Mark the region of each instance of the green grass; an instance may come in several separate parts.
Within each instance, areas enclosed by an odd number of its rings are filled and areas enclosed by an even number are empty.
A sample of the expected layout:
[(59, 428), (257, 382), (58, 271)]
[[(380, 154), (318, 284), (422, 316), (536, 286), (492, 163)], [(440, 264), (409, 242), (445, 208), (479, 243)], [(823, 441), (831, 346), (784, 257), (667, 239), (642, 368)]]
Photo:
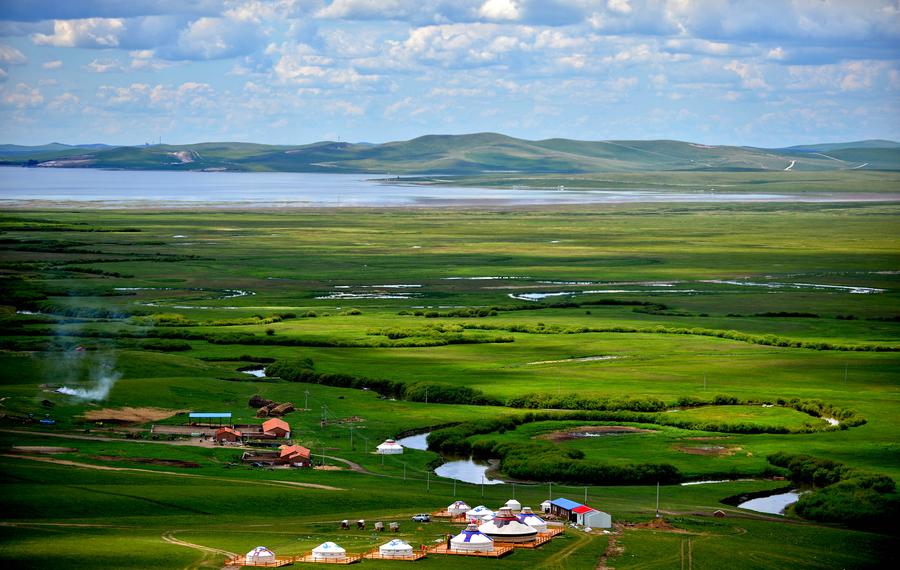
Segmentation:
[[(899, 316), (897, 207), (891, 204), (747, 205), (630, 205), (506, 211), (343, 211), (221, 212), (6, 212), (0, 219), (0, 280), (4, 294), (0, 359), (0, 427), (30, 434), (0, 432), (0, 452), (17, 445), (59, 445), (76, 448), (56, 459), (136, 471), (99, 471), (0, 457), (2, 523), (0, 527), (0, 560), (44, 566), (134, 568), (216, 566), (222, 559), (164, 543), (161, 534), (173, 530), (183, 540), (242, 553), (261, 543), (290, 555), (335, 537), (334, 522), (344, 518), (399, 520), (449, 504), (454, 486), (430, 473), (438, 454), (415, 450), (386, 460), (367, 452), (387, 436), (480, 418), (521, 414), (527, 410), (384, 400), (371, 391), (273, 381), (257, 383), (237, 370), (250, 358), (311, 358), (316, 370), (411, 383), (426, 381), (469, 386), (501, 400), (531, 392), (613, 398), (652, 397), (671, 403), (684, 395), (709, 400), (722, 393), (744, 399), (816, 399), (861, 413), (869, 422), (846, 430), (796, 435), (719, 434), (644, 424), (652, 433), (565, 441), (559, 445), (584, 451), (586, 458), (618, 465), (641, 462), (670, 462), (690, 477), (758, 475), (766, 468), (765, 455), (780, 451), (832, 458), (851, 467), (900, 479), (898, 353), (847, 352), (766, 346), (706, 336), (641, 333), (550, 334), (554, 327), (702, 328), (852, 346), (900, 346)], [(682, 542), (691, 537), (695, 567), (711, 567), (726, 558), (738, 568), (866, 567), (878, 563), (889, 549), (885, 536), (842, 529), (736, 518), (720, 521), (688, 514), (713, 512), (728, 495), (778, 487), (782, 482), (761, 481), (663, 488), (662, 507), (685, 534), (630, 530), (618, 539), (626, 551), (609, 563), (618, 568), (679, 567)], [(296, 441), (326, 455), (354, 461), (370, 472), (264, 470), (233, 466), (236, 450), (131, 441), (82, 418), (87, 410), (125, 406), (232, 412), (238, 422), (258, 421), (247, 400), (254, 394), (303, 407), (308, 390), (310, 410), (288, 414)], [(190, 350), (171, 354), (139, 349), (142, 339), (109, 338), (117, 331), (141, 336), (155, 330), (129, 319), (13, 316), (12, 308), (107, 309), (136, 314), (176, 313), (195, 323), (178, 330), (213, 335), (245, 333), (275, 339), (371, 344), (380, 329), (408, 329), (439, 338), (427, 325), (487, 325), (498, 330), (465, 329), (462, 335), (510, 335), (514, 343), (418, 347), (324, 347), (224, 344), (189, 339)], [(444, 313), (454, 307), (526, 306), (509, 293), (604, 290), (627, 291), (552, 298), (548, 301), (612, 299), (665, 303), (666, 311), (636, 312), (634, 306), (529, 307), (482, 318), (427, 318), (410, 314), (419, 307)], [(500, 561), (469, 561), (473, 566), (595, 567), (607, 537), (572, 534), (562, 541)], [(786, 408), (719, 406), (673, 411), (674, 418), (793, 427), (822, 421)], [(656, 492), (650, 487), (592, 487), (588, 502), (612, 513), (616, 521), (650, 521)], [(121, 377), (103, 403), (87, 403), (48, 391), (59, 385), (89, 386), (97, 366), (106, 359)], [(752, 288), (701, 281), (745, 279), (753, 281), (875, 287), (882, 293), (854, 294), (834, 289)], [(585, 422), (542, 422), (476, 438), (521, 441)], [(459, 484), (456, 493), (471, 504), (501, 505), (513, 492), (511, 485), (481, 488)], [(721, 176), (738, 191), (783, 189), (780, 173)], [(819, 174), (793, 179), (798, 191), (848, 186), (849, 174)], [(318, 299), (333, 292), (412, 293), (408, 299)], [(290, 312), (299, 317), (270, 324), (217, 325), (213, 322)], [(517, 484), (516, 496), (535, 507), (550, 493), (548, 486)], [(444, 527), (404, 525), (404, 538), (431, 541)], [(872, 191), (891, 191), (892, 175), (861, 172)], [(198, 462), (195, 469), (132, 462), (136, 457)], [(711, 181), (708, 173), (682, 173), (671, 180), (700, 187)], [(91, 441), (40, 436), (45, 433), (112, 436), (114, 441)], [(361, 417), (351, 430), (346, 422), (320, 426), (323, 405), (331, 418)], [(343, 539), (352, 550), (370, 548), (373, 538), (360, 534)], [(50, 414), (58, 424), (39, 427), (16, 418)], [(554, 484), (554, 493), (580, 500), (585, 489)], [(685, 447), (726, 447), (723, 455), (688, 454)], [(816, 313), (818, 318), (751, 316), (768, 312)], [(331, 485), (341, 492), (284, 485), (284, 481)], [(516, 276), (522, 279), (448, 281), (446, 277)], [(66, 267), (94, 268), (130, 278), (67, 271)], [(507, 332), (509, 328), (542, 324), (547, 333)], [(634, 175), (627, 183), (661, 182), (659, 175)], [(89, 232), (88, 228), (140, 228), (141, 232)], [(252, 290), (254, 295), (222, 299), (225, 290)], [(418, 284), (417, 289), (372, 288), (384, 284)], [(610, 360), (576, 361), (590, 356), (616, 356)], [(115, 288), (153, 288), (111, 294)], [(589, 285), (542, 283), (585, 280)], [(441, 568), (442, 558), (419, 563)], [(644, 281), (673, 283), (667, 289)], [(182, 423), (183, 415), (161, 423)]]

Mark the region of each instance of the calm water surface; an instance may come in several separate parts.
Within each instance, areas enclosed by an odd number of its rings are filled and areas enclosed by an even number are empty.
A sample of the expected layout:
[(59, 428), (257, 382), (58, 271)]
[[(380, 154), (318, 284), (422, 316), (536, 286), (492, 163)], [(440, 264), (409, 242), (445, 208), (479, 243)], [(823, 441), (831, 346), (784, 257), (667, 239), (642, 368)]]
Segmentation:
[(143, 207), (147, 206), (188, 207), (204, 204), (226, 207), (230, 205), (269, 207), (437, 206), (446, 205), (520, 205), (649, 202), (748, 202), (771, 201), (834, 201), (837, 197), (824, 194), (818, 195), (790, 196), (771, 194), (721, 194), (706, 192), (643, 190), (593, 190), (575, 191), (467, 188), (450, 186), (421, 186), (379, 183), (370, 179), (377, 175), (358, 174), (186, 172), (0, 167), (0, 205), (27, 205), (35, 201), (72, 202), (89, 202), (92, 207)]

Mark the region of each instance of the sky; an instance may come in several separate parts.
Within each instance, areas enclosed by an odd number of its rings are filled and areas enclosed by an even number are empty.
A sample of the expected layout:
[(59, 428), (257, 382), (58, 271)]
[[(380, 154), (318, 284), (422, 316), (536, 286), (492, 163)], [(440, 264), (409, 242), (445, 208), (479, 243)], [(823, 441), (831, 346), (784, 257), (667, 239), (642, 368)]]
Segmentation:
[(298, 144), (322, 140), (376, 143), (432, 135), (491, 131), (529, 139), (561, 137), (586, 140), (661, 139), (770, 147), (874, 138), (900, 139), (900, 0), (18, 0), (0, 0), (0, 143), (41, 144), (49, 142), (127, 144), (227, 141)]

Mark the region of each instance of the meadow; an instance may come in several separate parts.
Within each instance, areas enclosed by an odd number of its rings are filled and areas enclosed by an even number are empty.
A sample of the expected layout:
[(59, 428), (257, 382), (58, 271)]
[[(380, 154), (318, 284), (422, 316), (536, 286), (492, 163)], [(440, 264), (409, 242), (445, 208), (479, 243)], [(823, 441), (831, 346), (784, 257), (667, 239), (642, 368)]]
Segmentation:
[[(851, 529), (842, 524), (760, 516), (722, 504), (724, 497), (785, 486), (766, 477), (787, 473), (766, 460), (774, 452), (803, 453), (840, 462), (855, 471), (900, 479), (900, 389), (900, 311), (897, 206), (890, 203), (781, 204), (766, 203), (441, 210), (68, 211), (59, 209), (6, 212), (0, 216), (0, 323), (0, 468), (3, 488), (0, 560), (56, 567), (221, 567), (224, 554), (167, 543), (165, 535), (208, 548), (240, 553), (262, 543), (282, 554), (298, 554), (327, 539), (360, 553), (380, 543), (369, 533), (338, 534), (336, 522), (344, 518), (403, 521), (403, 537), (418, 545), (447, 533), (444, 523), (415, 526), (408, 516), (441, 508), (458, 496), (474, 504), (500, 505), (513, 494), (535, 506), (550, 494), (588, 500), (623, 523), (646, 523), (654, 518), (655, 487), (574, 480), (518, 477), (516, 486), (454, 484), (433, 474), (438, 452), (409, 450), (401, 456), (379, 458), (371, 449), (387, 437), (509, 419), (510, 427), (464, 435), (461, 446), (534, 446), (535, 454), (568, 453), (586, 464), (621, 468), (644, 463), (672, 465), (681, 481), (723, 477), (731, 483), (663, 487), (661, 505), (671, 529), (628, 527), (610, 544), (610, 536), (574, 531), (544, 547), (480, 565), (594, 568), (604, 551), (615, 568), (665, 568), (714, 566), (726, 555), (739, 568), (874, 567), (890, 553), (890, 528)], [(156, 423), (182, 424), (184, 411), (231, 411), (237, 423), (258, 421), (247, 400), (255, 394), (298, 406), (287, 417), (296, 440), (333, 470), (263, 470), (237, 465), (238, 450), (123, 437), (122, 426), (88, 420), (84, 413), (125, 407), (170, 409), (173, 415)], [(104, 369), (117, 380), (101, 402), (55, 393), (59, 386), (92, 388)], [(614, 436), (550, 440), (546, 437), (577, 428), (613, 425), (647, 430)], [(255, 365), (303, 372), (296, 378), (253, 378), (239, 369)], [(554, 402), (553, 417), (534, 419), (539, 409), (510, 405), (530, 397)], [(53, 456), (23, 456), (12, 448), (24, 445), (69, 447)], [(191, 468), (135, 462), (147, 458), (191, 462)], [(842, 413), (837, 427), (823, 418)], [(445, 558), (419, 562), (439, 568)], [(720, 507), (729, 518), (709, 518)]]

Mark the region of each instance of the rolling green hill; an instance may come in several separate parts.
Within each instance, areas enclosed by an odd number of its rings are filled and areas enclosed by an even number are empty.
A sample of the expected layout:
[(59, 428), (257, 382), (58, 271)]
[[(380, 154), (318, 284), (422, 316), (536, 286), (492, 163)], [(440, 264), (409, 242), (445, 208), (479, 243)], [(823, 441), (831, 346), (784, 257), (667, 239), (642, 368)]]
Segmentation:
[(6, 155), (1, 164), (52, 167), (78, 167), (167, 170), (197, 170), (433, 174), (473, 174), (497, 172), (546, 173), (648, 172), (653, 171), (774, 171), (793, 170), (816, 171), (858, 169), (900, 170), (900, 145), (889, 140), (776, 149), (730, 146), (712, 146), (672, 140), (583, 141), (564, 139), (530, 141), (493, 133), (477, 133), (464, 135), (427, 135), (410, 140), (376, 144), (356, 144), (324, 141), (300, 146), (239, 143), (234, 142), (99, 148), (42, 146), (27, 152), (18, 147)]

